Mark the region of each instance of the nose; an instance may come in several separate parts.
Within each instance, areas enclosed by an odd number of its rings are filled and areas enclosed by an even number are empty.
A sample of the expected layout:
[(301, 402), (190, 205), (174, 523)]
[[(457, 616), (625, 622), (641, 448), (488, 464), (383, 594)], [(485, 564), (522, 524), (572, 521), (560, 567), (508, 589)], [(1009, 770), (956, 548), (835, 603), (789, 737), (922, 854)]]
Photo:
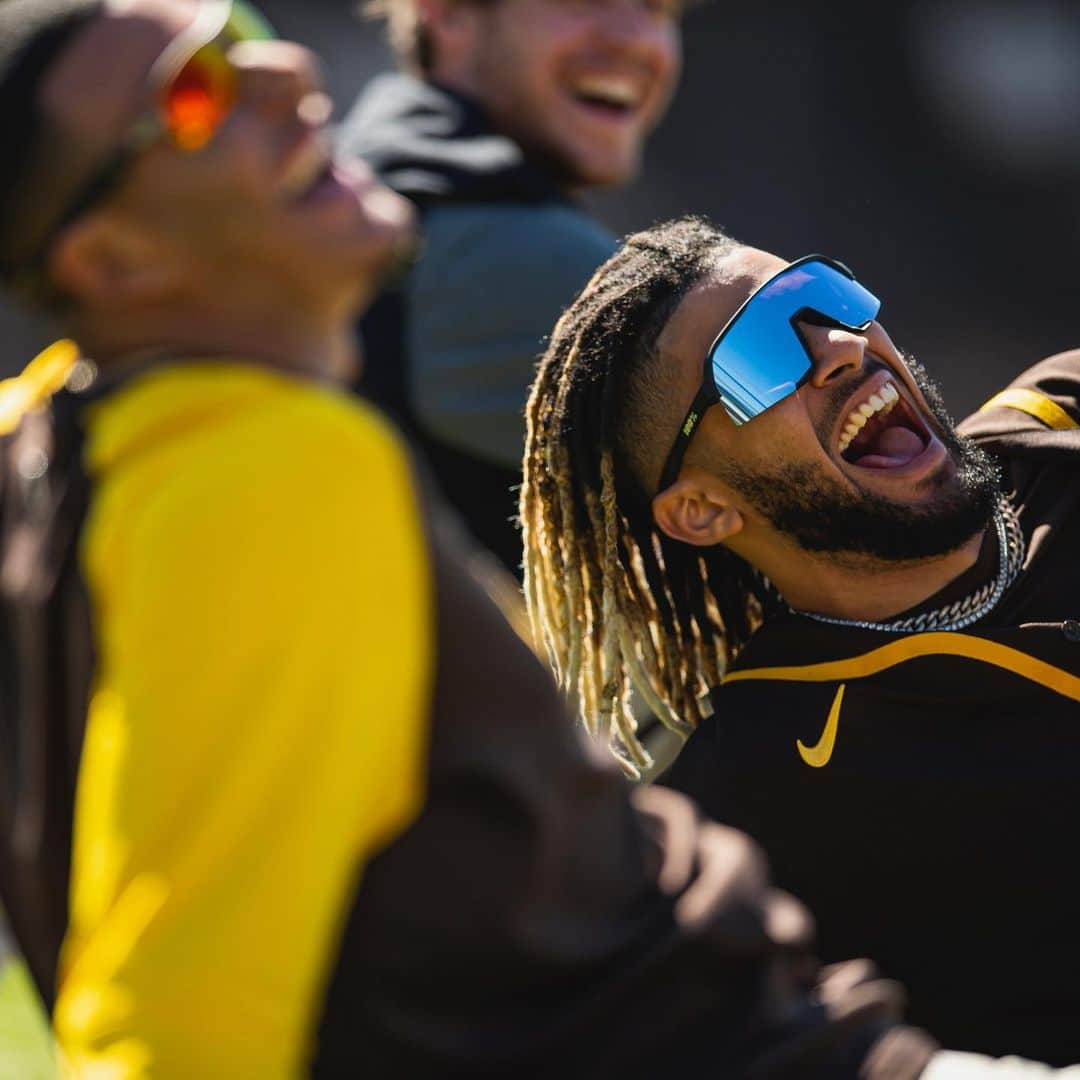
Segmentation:
[(240, 85), (240, 98), (244, 106), (269, 115), (295, 115), (305, 100), (322, 93), (324, 83), (319, 62), (314, 53), (303, 46), (292, 42), (274, 41), (248, 41), (238, 43), (230, 48), (229, 57), (238, 74)]
[(801, 321), (799, 327), (813, 359), (813, 368), (809, 382), (813, 385), (820, 388), (839, 378), (862, 370), (868, 342), (866, 337), (857, 332), (838, 327), (823, 326)]

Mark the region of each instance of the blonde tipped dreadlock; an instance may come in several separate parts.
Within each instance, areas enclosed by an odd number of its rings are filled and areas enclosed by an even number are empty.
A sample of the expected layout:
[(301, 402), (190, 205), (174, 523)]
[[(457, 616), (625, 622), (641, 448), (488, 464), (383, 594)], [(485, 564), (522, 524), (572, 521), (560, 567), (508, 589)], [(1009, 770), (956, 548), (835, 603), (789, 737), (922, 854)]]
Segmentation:
[[(562, 687), (575, 701), (587, 729), (606, 735), (627, 772), (638, 777), (651, 763), (630, 708), (631, 684), (666, 726), (685, 736), (706, 716), (703, 694), (714, 686), (774, 597), (765, 580), (722, 546), (704, 551), (671, 540), (654, 526), (650, 507), (660, 463), (672, 440), (685, 402), (660, 403), (666, 381), (656, 353), (656, 340), (681, 298), (738, 244), (702, 219), (688, 218), (635, 234), (597, 273), (559, 322), (538, 372), (527, 408), (527, 437), (520, 511), (525, 552), (525, 592), (535, 637), (545, 643)], [(642, 441), (652, 440), (655, 468), (642, 465)]]

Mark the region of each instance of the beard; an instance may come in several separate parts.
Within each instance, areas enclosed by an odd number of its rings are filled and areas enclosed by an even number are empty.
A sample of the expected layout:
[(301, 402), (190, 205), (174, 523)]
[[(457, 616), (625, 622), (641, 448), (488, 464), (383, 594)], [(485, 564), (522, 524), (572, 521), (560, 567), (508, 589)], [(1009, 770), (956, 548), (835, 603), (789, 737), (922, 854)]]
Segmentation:
[[(988, 454), (970, 440), (958, 435), (937, 387), (917, 361), (905, 355), (905, 362), (929, 407), (931, 425), (946, 448), (955, 470), (945, 467), (919, 484), (935, 493), (926, 505), (915, 508), (898, 504), (874, 493), (854, 493), (809, 465), (749, 468), (728, 462), (720, 469), (723, 479), (747, 499), (779, 531), (791, 537), (804, 551), (893, 562), (906, 562), (941, 556), (956, 550), (989, 525), (1001, 494), (998, 468)], [(852, 388), (850, 382), (838, 389), (822, 428), (829, 432)]]

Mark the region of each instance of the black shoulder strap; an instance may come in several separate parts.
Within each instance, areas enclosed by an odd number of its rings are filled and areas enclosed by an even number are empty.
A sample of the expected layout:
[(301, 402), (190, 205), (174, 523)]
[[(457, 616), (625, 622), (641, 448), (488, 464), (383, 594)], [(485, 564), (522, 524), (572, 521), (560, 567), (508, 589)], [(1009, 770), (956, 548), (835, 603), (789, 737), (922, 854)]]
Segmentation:
[(0, 860), (0, 892), (12, 928), (46, 1004), (51, 1007), (55, 990), (57, 959), (68, 921), (67, 902), (74, 798), (93, 668), (93, 652), (88, 597), (78, 566), (77, 541), (88, 503), (89, 485), (81, 463), (83, 441), (76, 398), (61, 391), (48, 409), (27, 413), (13, 432), (0, 438), (0, 731), (0, 821), (4, 827)]

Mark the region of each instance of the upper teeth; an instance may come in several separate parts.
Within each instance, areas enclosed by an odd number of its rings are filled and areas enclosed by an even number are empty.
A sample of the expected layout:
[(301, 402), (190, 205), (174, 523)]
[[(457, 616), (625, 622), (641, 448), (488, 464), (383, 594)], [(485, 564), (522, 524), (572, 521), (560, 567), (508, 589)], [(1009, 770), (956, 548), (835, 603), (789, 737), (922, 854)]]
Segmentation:
[(323, 134), (310, 139), (294, 156), (279, 184), (279, 189), (285, 198), (294, 198), (308, 189), (326, 168), (331, 159), (328, 140)]
[(576, 81), (575, 88), (579, 95), (597, 98), (620, 107), (633, 107), (638, 101), (638, 92), (633, 82), (626, 79), (609, 76), (587, 76)]
[(838, 442), (838, 450), (842, 454), (866, 424), (870, 418), (879, 413), (884, 414), (892, 410), (899, 399), (899, 394), (891, 382), (886, 382), (880, 390), (873, 394), (864, 402), (850, 412)]

